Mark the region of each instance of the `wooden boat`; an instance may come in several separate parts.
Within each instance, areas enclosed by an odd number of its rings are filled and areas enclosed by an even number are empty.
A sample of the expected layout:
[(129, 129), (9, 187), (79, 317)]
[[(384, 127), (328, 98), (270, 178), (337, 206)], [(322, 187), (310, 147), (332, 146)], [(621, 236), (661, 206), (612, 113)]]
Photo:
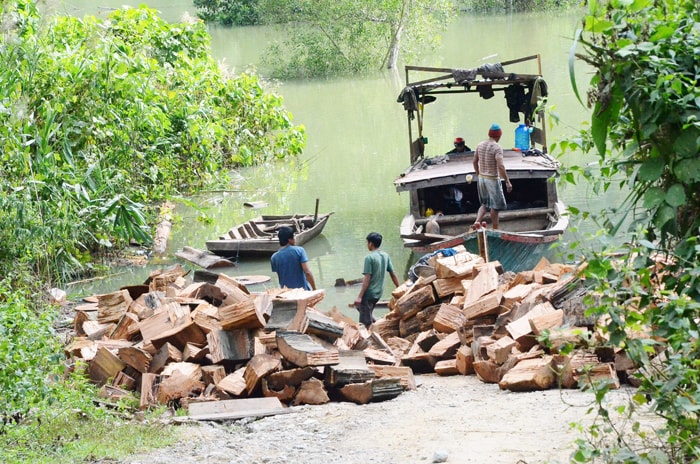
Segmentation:
[[(408, 192), (410, 207), (400, 226), (400, 232), (405, 246), (419, 253), (425, 253), (461, 244), (474, 238), (475, 232), (470, 230), (475, 221), (479, 205), (477, 188), (478, 180), (473, 167), (474, 151), (426, 156), (426, 137), (423, 131), (425, 106), (443, 98), (457, 98), (471, 95), (477, 98), (487, 92), (525, 95), (527, 103), (520, 106), (521, 112), (510, 109), (510, 100), (503, 104), (507, 113), (504, 119), (519, 123), (521, 114), (527, 121), (539, 121), (541, 127), (523, 126), (529, 130), (529, 150), (506, 147), (510, 140), (508, 127), (501, 123), (504, 135), (500, 143), (504, 150), (504, 164), (513, 187), (512, 192), (506, 194), (507, 210), (499, 212), (499, 230), (491, 230), (488, 234), (499, 241), (519, 244), (524, 247), (549, 243), (558, 239), (568, 226), (568, 220), (563, 203), (559, 200), (554, 179), (559, 173), (560, 163), (547, 154), (546, 134), (541, 105), (532, 103), (533, 96), (546, 94), (546, 86), (543, 82), (539, 54), (493, 65), (485, 65), (473, 70), (406, 66), (406, 85), (398, 100), (407, 110), (411, 159), (411, 165), (393, 181), (397, 192)], [(536, 63), (537, 71), (530, 74), (516, 74), (505, 67), (526, 62)], [(425, 228), (431, 218), (439, 225), (439, 234)], [(478, 140), (483, 140), (492, 121), (485, 121)], [(503, 98), (495, 97), (493, 102), (503, 102)], [(469, 108), (469, 104), (460, 102), (460, 107)], [(484, 220), (490, 220), (488, 213)]]
[(207, 240), (206, 245), (207, 249), (216, 255), (228, 258), (242, 256), (264, 256), (272, 254), (280, 249), (277, 232), (281, 226), (288, 226), (294, 228), (296, 245), (301, 246), (321, 234), (328, 220), (333, 212), (323, 214), (293, 215), (263, 215), (231, 228), (225, 235), (213, 240)]

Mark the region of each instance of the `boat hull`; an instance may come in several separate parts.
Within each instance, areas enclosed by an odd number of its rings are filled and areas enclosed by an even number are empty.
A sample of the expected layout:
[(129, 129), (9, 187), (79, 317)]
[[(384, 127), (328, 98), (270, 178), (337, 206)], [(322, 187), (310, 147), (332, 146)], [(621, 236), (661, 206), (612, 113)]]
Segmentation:
[(301, 246), (321, 234), (333, 212), (317, 216), (315, 220), (313, 215), (268, 216), (262, 216), (230, 229), (227, 235), (220, 238), (206, 241), (206, 246), (209, 251), (221, 257), (230, 258), (250, 256), (269, 256), (278, 251), (280, 247), (276, 232), (279, 227), (286, 226), (292, 227), (295, 231), (295, 244)]

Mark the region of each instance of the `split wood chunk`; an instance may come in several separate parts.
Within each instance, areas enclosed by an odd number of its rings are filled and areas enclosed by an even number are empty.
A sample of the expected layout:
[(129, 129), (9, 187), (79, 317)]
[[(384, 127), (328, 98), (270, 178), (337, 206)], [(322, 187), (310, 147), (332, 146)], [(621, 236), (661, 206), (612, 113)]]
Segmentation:
[(466, 322), (466, 318), (462, 308), (452, 305), (443, 303), (435, 315), (433, 322), (433, 326), (438, 332), (450, 333), (454, 332)]
[(480, 300), (484, 296), (497, 290), (499, 286), (498, 278), (499, 274), (496, 262), (490, 262), (479, 266), (476, 269), (476, 274), (472, 281), (468, 291), (465, 295), (465, 306)]
[(393, 337), (398, 337), (400, 333), (400, 325), (402, 321), (399, 319), (389, 319), (385, 317), (377, 320), (372, 324), (372, 330), (383, 338), (387, 339)]
[(109, 379), (113, 379), (118, 373), (126, 367), (126, 364), (121, 360), (110, 350), (101, 346), (97, 351), (88, 368), (88, 374), (92, 382), (98, 385), (106, 384)]
[(109, 339), (135, 340), (140, 334), (140, 330), (138, 325), (139, 319), (135, 314), (127, 312), (122, 315), (122, 316), (109, 335)]
[(486, 383), (498, 383), (500, 380), (500, 376), (499, 365), (494, 362), (490, 360), (475, 360), (473, 364), (473, 368), (478, 378), (482, 381)]
[(461, 343), (459, 336), (457, 332), (453, 332), (440, 340), (431, 347), (428, 353), (438, 359), (454, 358), (459, 347), (460, 347)]
[(562, 310), (555, 310), (555, 311), (532, 317), (529, 320), (530, 327), (534, 336), (539, 336), (546, 330), (562, 326), (564, 319), (564, 314)]
[(362, 352), (365, 358), (372, 363), (377, 364), (393, 365), (397, 364), (397, 360), (392, 351), (390, 350), (382, 350), (372, 347), (366, 347)]
[(555, 370), (559, 376), (559, 383), (564, 388), (578, 388), (579, 373), (599, 363), (599, 359), (595, 354), (587, 352), (583, 350), (579, 350), (571, 354), (565, 355), (556, 355), (553, 357)]
[(264, 397), (274, 397), (285, 403), (289, 403), (293, 400), (295, 396), (297, 391), (297, 387), (292, 385), (283, 385), (281, 389), (277, 390), (270, 388), (267, 378), (262, 378), (261, 385), (262, 393)]
[(457, 367), (457, 363), (456, 359), (450, 359), (446, 360), (442, 360), (437, 362), (434, 367), (435, 373), (441, 376), (447, 376), (458, 375), (459, 371)]
[(437, 279), (432, 282), (433, 287), (438, 298), (440, 299), (456, 294), (460, 294), (463, 290), (462, 281), (462, 277), (455, 277), (451, 278), (447, 278)]
[(245, 301), (225, 306), (219, 308), (219, 317), (223, 330), (236, 329), (253, 329), (265, 327), (266, 321), (262, 313), (259, 312), (259, 308), (255, 305), (255, 301), (249, 298)]
[(435, 268), (436, 274), (435, 274), (438, 279), (445, 279), (458, 277), (461, 278), (471, 278), (474, 269), (476, 265), (483, 264), (484, 260), (480, 256), (465, 252), (450, 256), (437, 259), (433, 267)]
[(165, 366), (174, 362), (181, 362), (183, 359), (182, 352), (175, 346), (169, 343), (165, 343), (160, 347), (158, 351), (153, 357), (149, 365), (148, 372), (153, 373), (161, 373)]
[(246, 391), (246, 384), (244, 374), (246, 367), (241, 367), (225, 377), (216, 383), (216, 387), (221, 390), (234, 396), (242, 396)]
[[(331, 387), (335, 387), (353, 383), (362, 383), (375, 377), (375, 372), (368, 367), (364, 352), (352, 350), (339, 350), (339, 364), (331, 366), (326, 366), (324, 370), (324, 378), (325, 384)], [(392, 365), (395, 360), (392, 355)]]
[(370, 402), (376, 402), (383, 401), (395, 398), (403, 392), (403, 387), (399, 378), (381, 378), (370, 380), (361, 384), (350, 384), (342, 387), (339, 391), (344, 398), (358, 404), (366, 404)]
[(372, 365), (368, 367), (374, 372), (376, 378), (398, 378), (404, 390), (413, 390), (417, 388), (416, 381), (412, 370), (410, 367), (402, 366), (394, 366)]
[(101, 339), (107, 335), (105, 334), (111, 333), (116, 325), (115, 323), (99, 323), (98, 321), (88, 320), (83, 323), (82, 327), (83, 331), (87, 337), (91, 340), (97, 340)]
[(311, 308), (306, 308), (305, 313), (306, 319), (305, 324), (306, 328), (304, 332), (309, 334), (313, 334), (331, 342), (343, 336), (344, 330), (342, 326), (334, 321), (331, 317), (325, 315)]
[(149, 367), (153, 357), (145, 350), (136, 346), (122, 347), (118, 351), (118, 357), (128, 365), (139, 372), (144, 373), (148, 372)]
[(289, 330), (299, 311), (297, 301), (291, 300), (271, 299), (271, 313), (269, 318), (266, 323), (265, 328), (268, 331), (283, 330)]
[(499, 388), (504, 390), (517, 391), (526, 391), (545, 390), (551, 388), (555, 381), (555, 372), (552, 366), (552, 356), (545, 356), (532, 359), (524, 359), (520, 361), (503, 376), (499, 383)]
[(302, 382), (296, 394), (292, 404), (296, 406), (305, 404), (314, 405), (326, 404), (331, 401), (321, 381), (314, 378), (310, 379)]
[(292, 332), (276, 331), (276, 337), (277, 345), (279, 351), (285, 359), (300, 367), (313, 366), (321, 366), (338, 364), (339, 360), (338, 350), (334, 348), (327, 348), (313, 340), (310, 336), (296, 332)]
[(406, 319), (418, 313), (421, 309), (426, 307), (435, 303), (435, 298), (432, 286), (425, 286), (413, 292), (408, 293), (399, 299), (396, 304), (396, 310), (400, 316), (401, 319)]
[(158, 405), (157, 394), (158, 389), (161, 379), (160, 375), (149, 373), (142, 374), (141, 383), (140, 409), (145, 409), (151, 406)]
[(207, 365), (202, 367), (202, 377), (203, 381), (207, 384), (212, 384), (216, 385), (227, 376), (224, 366), (218, 365)]
[(465, 345), (461, 345), (456, 354), (456, 365), (458, 372), (462, 375), (470, 375), (474, 373), (474, 356), (472, 352), (471, 347)]
[(209, 354), (209, 348), (206, 346), (202, 346), (192, 343), (188, 342), (182, 352), (183, 361), (192, 362), (203, 362), (207, 354)]
[(231, 331), (221, 330), (207, 334), (207, 339), (211, 358), (213, 363), (218, 364), (227, 362), (232, 364), (247, 361), (254, 356), (254, 338), (247, 329), (236, 329)]
[(555, 310), (553, 306), (548, 301), (537, 305), (524, 315), (506, 325), (506, 329), (509, 333), (512, 339), (516, 340), (519, 344), (526, 336), (532, 336), (532, 329), (529, 320), (535, 317), (554, 312)]
[(120, 371), (115, 377), (112, 383), (112, 386), (122, 389), (126, 390), (130, 390), (134, 391), (136, 388), (136, 379), (128, 375), (124, 371)]
[(420, 351), (421, 352), (411, 352), (400, 359), (403, 366), (410, 367), (414, 373), (429, 373), (434, 372), (434, 368), (436, 361), (436, 359), (428, 353)]
[(244, 378), (248, 395), (251, 395), (259, 385), (262, 378), (274, 372), (281, 370), (282, 364), (279, 358), (268, 354), (259, 354), (254, 356), (247, 364), (244, 374)]
[(484, 295), (482, 295), (477, 301), (466, 302), (462, 310), (466, 320), (470, 320), (479, 318), (490, 315), (497, 314), (500, 312), (501, 308), (502, 293), (499, 289)]
[(97, 296), (97, 321), (103, 324), (112, 322), (117, 323), (127, 311), (133, 300), (126, 289), (111, 293)]
[(548, 340), (548, 345), (552, 353), (557, 353), (565, 346), (570, 345), (577, 348), (584, 347), (586, 346), (591, 335), (589, 330), (585, 327), (572, 327), (566, 328), (556, 327), (551, 329)]
[(221, 306), (227, 295), (219, 286), (206, 282), (195, 282), (186, 287), (178, 293), (178, 298), (188, 298), (192, 299), (203, 300), (215, 306)]
[(103, 385), (98, 393), (98, 397), (107, 400), (116, 402), (123, 399), (132, 397), (132, 393), (128, 390), (120, 388), (116, 386), (108, 385)]
[(486, 351), (488, 358), (498, 364), (503, 364), (507, 360), (513, 349), (517, 344), (514, 340), (507, 336), (505, 336), (486, 346)]

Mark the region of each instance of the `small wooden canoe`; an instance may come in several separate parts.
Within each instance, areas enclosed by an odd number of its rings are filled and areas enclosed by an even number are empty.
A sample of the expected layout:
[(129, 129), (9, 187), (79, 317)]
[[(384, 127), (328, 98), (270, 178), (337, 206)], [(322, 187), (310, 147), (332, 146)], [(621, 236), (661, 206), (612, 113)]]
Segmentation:
[(226, 258), (244, 256), (270, 256), (280, 248), (277, 233), (280, 227), (287, 226), (293, 228), (295, 235), (295, 244), (301, 246), (320, 234), (333, 212), (324, 214), (290, 215), (263, 215), (233, 227), (223, 236), (206, 242), (207, 249), (215, 254)]

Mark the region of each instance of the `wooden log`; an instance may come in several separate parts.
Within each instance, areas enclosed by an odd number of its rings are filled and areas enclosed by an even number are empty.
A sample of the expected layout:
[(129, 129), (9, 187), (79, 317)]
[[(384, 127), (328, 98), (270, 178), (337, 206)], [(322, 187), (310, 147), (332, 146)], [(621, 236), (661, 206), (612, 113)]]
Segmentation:
[(216, 387), (220, 390), (225, 392), (233, 396), (241, 396), (245, 394), (246, 390), (246, 383), (244, 375), (246, 368), (245, 366), (236, 370), (216, 383)]
[(282, 390), (285, 385), (290, 385), (296, 387), (300, 386), (302, 382), (309, 379), (317, 372), (315, 368), (308, 366), (310, 367), (297, 368), (284, 370), (272, 373), (265, 378), (267, 383), (270, 388), (276, 391)]
[(479, 300), (484, 296), (497, 290), (499, 286), (498, 278), (499, 274), (497, 268), (501, 263), (490, 262), (478, 266), (476, 269), (475, 276), (472, 280), (469, 290), (465, 295), (465, 305), (468, 305)]
[(486, 383), (498, 383), (500, 380), (499, 366), (491, 360), (475, 360), (473, 364), (474, 371), (479, 379)]
[(82, 327), (85, 334), (90, 340), (98, 340), (103, 338), (107, 334), (112, 332), (116, 324), (114, 323), (100, 323), (97, 321), (88, 320), (83, 323)]
[(325, 315), (311, 308), (307, 308), (305, 311), (306, 321), (306, 328), (305, 333), (312, 334), (329, 341), (332, 343), (337, 339), (343, 336), (344, 330), (342, 326), (334, 321), (331, 317)]
[(499, 383), (499, 388), (503, 390), (518, 391), (528, 391), (545, 390), (551, 388), (555, 381), (555, 373), (552, 367), (552, 356), (545, 356), (537, 358), (520, 360), (516, 365), (503, 375)]
[(462, 375), (469, 375), (474, 373), (474, 356), (471, 347), (465, 345), (461, 345), (456, 354), (456, 365), (458, 372)]
[[(362, 383), (375, 377), (375, 372), (368, 367), (363, 351), (349, 350), (339, 350), (339, 364), (324, 367), (324, 381), (327, 386), (334, 387), (341, 386), (352, 383)], [(392, 361), (395, 361), (392, 356)]]
[(230, 363), (233, 364), (247, 361), (253, 357), (254, 353), (254, 338), (248, 329), (236, 329), (234, 330), (222, 330), (207, 334), (207, 340), (211, 358), (214, 364)]
[(108, 337), (111, 339), (134, 340), (140, 333), (138, 323), (139, 321), (137, 316), (133, 313), (125, 312), (114, 327)]
[(255, 329), (265, 327), (266, 321), (263, 315), (259, 312), (259, 308), (255, 304), (254, 298), (248, 300), (219, 308), (219, 317), (223, 330), (238, 329)]
[(387, 339), (393, 337), (398, 337), (400, 334), (400, 326), (402, 321), (399, 319), (389, 319), (385, 317), (377, 320), (372, 324), (372, 328), (373, 332), (378, 333), (382, 338)]
[(346, 400), (354, 402), (358, 404), (366, 404), (370, 402), (376, 402), (383, 401), (395, 398), (403, 392), (403, 387), (399, 378), (381, 378), (370, 380), (361, 384), (358, 383), (345, 385), (339, 391)]
[(487, 358), (499, 365), (503, 364), (507, 360), (513, 349), (517, 344), (514, 340), (507, 336), (500, 338), (493, 343), (489, 344), (486, 348)]
[(412, 352), (401, 358), (401, 365), (411, 368), (414, 373), (429, 373), (434, 372), (434, 366), (436, 362), (436, 359), (428, 353), (422, 352)]
[(450, 296), (454, 294), (459, 294), (463, 292), (462, 279), (461, 277), (455, 277), (449, 278), (435, 279), (432, 283), (433, 286), (438, 299), (442, 299), (446, 297)]
[(126, 364), (121, 360), (110, 350), (101, 346), (97, 351), (95, 357), (90, 361), (88, 369), (88, 375), (92, 382), (98, 385), (102, 385), (108, 382), (109, 379), (113, 379), (118, 373), (126, 367)]
[(292, 404), (296, 406), (305, 404), (314, 405), (326, 404), (330, 401), (328, 394), (323, 386), (323, 382), (312, 377), (311, 379), (303, 381), (298, 389)]
[(476, 265), (483, 264), (484, 260), (479, 256), (466, 252), (451, 256), (437, 259), (433, 267), (435, 268), (436, 274), (435, 274), (438, 279), (460, 278), (471, 278), (474, 269)]
[(122, 347), (118, 351), (118, 357), (125, 363), (141, 373), (147, 373), (152, 360), (152, 356), (148, 352), (141, 348), (136, 346)]
[(214, 384), (215, 386), (222, 380), (227, 376), (224, 366), (218, 365), (207, 365), (201, 367), (202, 373), (202, 378), (205, 384)]
[(530, 327), (534, 336), (538, 337), (546, 330), (552, 329), (556, 327), (560, 327), (563, 323), (564, 318), (564, 314), (562, 310), (555, 310), (555, 311), (543, 314), (539, 316), (535, 316), (529, 319)]
[(432, 356), (439, 360), (443, 360), (447, 358), (453, 358), (461, 344), (459, 336), (456, 332), (452, 332), (452, 333), (443, 338), (432, 346), (428, 352)]
[(593, 366), (599, 363), (598, 357), (594, 353), (589, 353), (583, 350), (579, 350), (569, 355), (555, 355), (553, 365), (559, 379), (559, 384), (564, 388), (577, 388), (580, 375), (585, 369), (589, 369)]
[(74, 329), (76, 337), (83, 337), (87, 336), (83, 328), (84, 323), (90, 320), (96, 321), (97, 317), (97, 305), (95, 302), (94, 306), (95, 310), (77, 310), (76, 308), (73, 324)]
[(146, 373), (142, 375), (141, 384), (140, 409), (143, 410), (151, 406), (154, 406), (158, 404), (157, 397), (157, 393), (161, 378), (158, 374)]
[(165, 366), (173, 362), (179, 362), (183, 361), (182, 352), (176, 347), (170, 343), (166, 343), (161, 346), (156, 354), (152, 359), (147, 372), (157, 374), (161, 373)]
[[(431, 328), (430, 330), (422, 332), (417, 336), (414, 342), (414, 346), (419, 347), (421, 351), (425, 352), (429, 352), (432, 347), (445, 336)], [(416, 350), (416, 348), (412, 348), (412, 350)]]
[(457, 362), (454, 358), (452, 359), (442, 360), (437, 362), (434, 367), (435, 373), (441, 376), (447, 376), (458, 375), (459, 371), (457, 367)]
[(433, 326), (438, 332), (449, 333), (453, 333), (464, 324), (466, 318), (462, 310), (463, 309), (453, 305), (442, 303), (434, 318)]
[(501, 309), (500, 305), (502, 298), (502, 294), (500, 290), (496, 290), (492, 292), (481, 296), (478, 300), (474, 301), (466, 302), (463, 308), (463, 313), (466, 320), (471, 320), (498, 313)]
[(276, 338), (278, 349), (284, 358), (290, 362), (300, 367), (333, 365), (339, 363), (339, 357), (338, 350), (334, 348), (327, 348), (316, 342), (308, 335), (295, 332), (278, 331), (276, 333)]
[(97, 345), (95, 341), (85, 338), (74, 338), (70, 345), (64, 349), (65, 354), (68, 358), (73, 357), (79, 358), (88, 361), (94, 358), (97, 350)]
[(416, 320), (420, 324), (418, 330), (421, 332), (434, 328), (434, 320), (442, 304), (434, 304), (436, 305), (431, 305), (424, 308), (415, 315)]
[[(265, 330), (269, 331), (284, 330), (289, 330), (299, 310), (297, 302), (293, 300), (288, 300), (272, 299), (272, 305), (271, 314), (265, 325)], [(305, 307), (301, 310), (305, 311)]]
[(128, 375), (124, 371), (120, 371), (115, 377), (112, 383), (112, 386), (122, 389), (126, 390), (135, 391), (136, 389), (136, 379)]
[(534, 339), (529, 321), (531, 318), (545, 314), (550, 313), (555, 311), (554, 307), (549, 302), (544, 302), (533, 307), (525, 314), (506, 325), (506, 329), (512, 338), (521, 344), (526, 344), (524, 343), (526, 337), (530, 337)]
[(408, 293), (396, 302), (396, 310), (402, 320), (414, 315), (424, 308), (435, 303), (435, 298), (432, 286), (427, 286), (410, 293)]
[(421, 312), (411, 317), (399, 320), (399, 336), (403, 337), (407, 337), (412, 334), (420, 332), (421, 323), (417, 316)]
[(97, 296), (97, 321), (102, 324), (109, 323), (117, 323), (127, 311), (133, 300), (127, 290), (121, 290), (116, 292), (100, 295)]
[(372, 365), (368, 367), (374, 372), (376, 378), (398, 378), (404, 390), (413, 390), (417, 388), (415, 377), (411, 368), (406, 366)]
[(266, 377), (261, 380), (261, 387), (262, 393), (264, 397), (273, 397), (277, 398), (282, 402), (286, 403), (290, 403), (294, 398), (297, 391), (297, 387), (290, 385), (284, 385), (278, 390), (272, 389), (269, 385)]
[(259, 354), (252, 357), (252, 358), (248, 363), (244, 372), (244, 378), (248, 395), (250, 396), (260, 384), (262, 378), (274, 372), (281, 370), (282, 364), (279, 358), (268, 354)]
[(503, 293), (503, 297), (502, 301), (503, 311), (506, 311), (511, 309), (515, 306), (519, 304), (530, 294), (533, 289), (532, 284), (519, 284), (510, 288)]
[(202, 363), (209, 352), (209, 347), (203, 346), (187, 342), (182, 353), (183, 361), (189, 362), (193, 362)]

